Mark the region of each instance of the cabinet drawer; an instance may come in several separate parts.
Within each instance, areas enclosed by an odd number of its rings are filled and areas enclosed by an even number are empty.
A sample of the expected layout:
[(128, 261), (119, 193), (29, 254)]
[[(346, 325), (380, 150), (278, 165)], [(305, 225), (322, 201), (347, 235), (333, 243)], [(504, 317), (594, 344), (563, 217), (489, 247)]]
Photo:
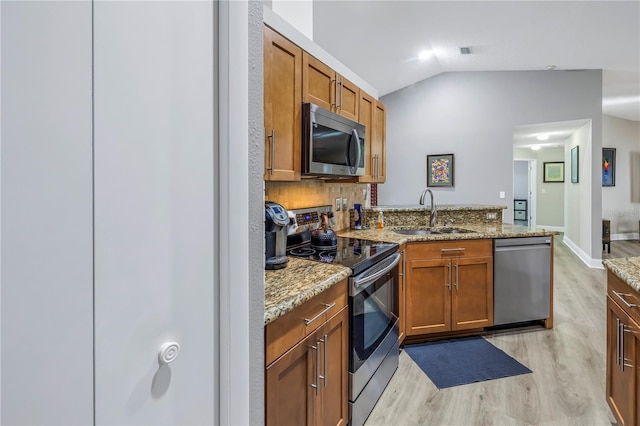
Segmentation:
[[(610, 298), (616, 302), (635, 322), (640, 323), (640, 294), (626, 284), (618, 277), (610, 271), (608, 271), (608, 287), (607, 291)], [(629, 307), (627, 304), (635, 306)], [(626, 301), (627, 305), (623, 302)]]
[(527, 220), (525, 211), (516, 211), (518, 210), (514, 211), (514, 219), (517, 220)]
[(488, 239), (484, 240), (469, 240), (447, 241), (442, 241), (430, 243), (422, 243), (408, 244), (406, 254), (407, 260), (431, 259), (455, 257), (467, 257), (492, 256), (492, 240)]
[[(333, 316), (347, 305), (347, 278), (339, 283), (326, 290), (283, 316), (268, 324), (265, 328), (265, 338), (266, 346), (265, 362), (267, 366), (279, 357)], [(327, 308), (330, 304), (335, 304), (332, 308)], [(304, 319), (310, 320), (316, 318), (310, 323)], [(325, 311), (321, 316), (317, 315)]]

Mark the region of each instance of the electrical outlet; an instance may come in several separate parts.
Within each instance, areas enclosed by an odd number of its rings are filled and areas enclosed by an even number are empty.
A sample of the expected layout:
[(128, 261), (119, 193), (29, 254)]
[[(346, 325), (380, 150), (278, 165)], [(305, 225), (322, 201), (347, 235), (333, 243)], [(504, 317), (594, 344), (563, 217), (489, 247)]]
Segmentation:
[(493, 212), (489, 212), (488, 214), (487, 212), (487, 218), (488, 220), (495, 219), (493, 220), (497, 219), (497, 213)]
[(343, 199), (342, 197), (342, 207), (344, 211), (347, 211), (348, 208), (347, 199), (345, 196)]
[(336, 211), (340, 211), (341, 209), (341, 200), (340, 198), (336, 198), (335, 201), (335, 209)]

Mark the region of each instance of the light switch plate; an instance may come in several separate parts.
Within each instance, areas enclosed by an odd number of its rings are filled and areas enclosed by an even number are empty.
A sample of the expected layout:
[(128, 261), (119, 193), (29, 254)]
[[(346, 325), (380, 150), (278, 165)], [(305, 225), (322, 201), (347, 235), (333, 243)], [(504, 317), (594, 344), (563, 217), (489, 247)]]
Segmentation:
[(507, 196), (506, 195), (504, 191), (500, 191), (499, 195), (501, 199), (503, 199)]
[(335, 201), (335, 207), (336, 211), (340, 211), (341, 209), (341, 200), (340, 198), (336, 198)]

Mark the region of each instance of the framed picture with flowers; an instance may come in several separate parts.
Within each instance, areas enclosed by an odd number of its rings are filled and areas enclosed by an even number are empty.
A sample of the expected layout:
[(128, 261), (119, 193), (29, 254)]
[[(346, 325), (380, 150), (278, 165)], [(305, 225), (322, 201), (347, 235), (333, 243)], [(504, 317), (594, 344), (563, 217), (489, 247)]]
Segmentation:
[(454, 187), (454, 154), (441, 154), (439, 155), (427, 155), (427, 187)]

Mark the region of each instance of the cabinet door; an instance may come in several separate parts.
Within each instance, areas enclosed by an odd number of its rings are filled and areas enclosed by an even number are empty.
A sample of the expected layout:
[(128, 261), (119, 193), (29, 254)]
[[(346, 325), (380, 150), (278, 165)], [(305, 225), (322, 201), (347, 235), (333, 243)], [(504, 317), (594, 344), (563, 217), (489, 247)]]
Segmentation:
[(376, 100), (370, 95), (361, 90), (360, 94), (359, 117), (359, 122), (365, 126), (365, 175), (359, 178), (359, 182), (367, 183), (370, 182), (374, 183), (375, 181), (374, 176), (375, 164), (372, 147), (374, 115)]
[(336, 80), (336, 75), (334, 70), (306, 52), (303, 52), (303, 59), (302, 87), (303, 93), (303, 103), (311, 102), (324, 108), (335, 112), (336, 93), (337, 89)]
[(320, 392), (320, 401), (317, 414), (317, 424), (330, 426), (341, 425), (346, 425), (348, 421), (348, 344), (348, 307), (345, 307), (316, 332), (316, 337), (320, 347), (322, 364), (319, 368), (320, 375), (325, 378), (319, 380)]
[(385, 105), (378, 101), (376, 101), (373, 119), (372, 150), (372, 155), (375, 159), (375, 168), (373, 172), (376, 183), (384, 183), (386, 179), (385, 175), (386, 165), (386, 109)]
[(492, 270), (493, 266), (492, 257), (478, 257), (476, 258), (459, 258), (453, 259), (452, 313), (452, 330), (476, 329), (493, 325), (493, 289)]
[(623, 364), (629, 364), (635, 357), (635, 351), (634, 346), (637, 341), (638, 330), (626, 314), (611, 298), (607, 296), (607, 381), (606, 386), (607, 402), (620, 425), (635, 425), (635, 413), (634, 404), (636, 400), (634, 378), (636, 368), (628, 367)]
[(360, 90), (358, 86), (336, 73), (336, 78), (339, 82), (339, 86), (336, 93), (337, 97), (335, 103), (337, 104), (336, 111), (337, 113), (354, 121), (358, 121), (359, 117), (358, 112), (359, 112)]
[(406, 336), (412, 336), (451, 330), (451, 262), (447, 260), (415, 260), (406, 262), (406, 285), (405, 289), (406, 295)]
[(302, 75), (302, 50), (294, 44), (269, 28), (264, 26), (264, 106), (265, 128), (265, 180), (272, 180), (291, 181), (300, 180), (301, 160), (301, 129)]
[(299, 343), (272, 364), (266, 370), (266, 425), (308, 425), (315, 424), (316, 418), (316, 406), (318, 399), (316, 393), (320, 391), (311, 385), (318, 385), (316, 368), (320, 367), (317, 362), (319, 355), (316, 334), (312, 334)]

